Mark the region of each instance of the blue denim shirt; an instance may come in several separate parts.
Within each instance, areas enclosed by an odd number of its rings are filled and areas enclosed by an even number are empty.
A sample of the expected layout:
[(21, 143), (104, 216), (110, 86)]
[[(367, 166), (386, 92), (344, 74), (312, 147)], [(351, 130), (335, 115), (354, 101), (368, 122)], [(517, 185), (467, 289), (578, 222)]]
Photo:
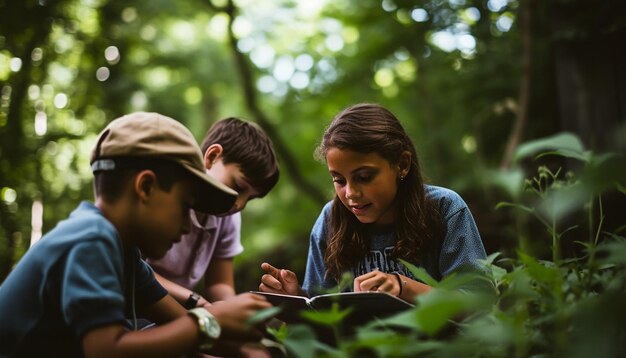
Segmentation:
[(121, 243), (116, 229), (93, 204), (84, 201), (72, 213), (69, 218), (61, 222), (38, 242), (29, 249), (0, 287), (0, 356), (30, 356), (63, 357), (82, 356), (82, 335), (94, 327), (118, 322), (124, 326), (129, 309), (130, 294), (135, 294), (135, 303), (138, 307), (156, 302), (167, 293), (157, 282), (150, 267), (141, 259), (137, 250), (133, 267), (125, 271)]

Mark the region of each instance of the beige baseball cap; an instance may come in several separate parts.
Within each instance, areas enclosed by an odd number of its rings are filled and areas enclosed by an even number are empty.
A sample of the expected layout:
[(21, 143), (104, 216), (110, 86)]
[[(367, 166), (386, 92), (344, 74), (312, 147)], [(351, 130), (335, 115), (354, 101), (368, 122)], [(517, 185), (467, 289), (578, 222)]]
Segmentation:
[(196, 200), (193, 208), (198, 211), (213, 214), (221, 214), (229, 211), (234, 204), (237, 196), (236, 192), (210, 176), (206, 172), (201, 151), (191, 132), (179, 122), (169, 117), (154, 112), (135, 112), (113, 120), (108, 125), (99, 135), (91, 156), (91, 166), (94, 173), (100, 171), (110, 171), (122, 168), (130, 161), (139, 162), (143, 160), (150, 161), (166, 161), (175, 163), (193, 175), (196, 179)]

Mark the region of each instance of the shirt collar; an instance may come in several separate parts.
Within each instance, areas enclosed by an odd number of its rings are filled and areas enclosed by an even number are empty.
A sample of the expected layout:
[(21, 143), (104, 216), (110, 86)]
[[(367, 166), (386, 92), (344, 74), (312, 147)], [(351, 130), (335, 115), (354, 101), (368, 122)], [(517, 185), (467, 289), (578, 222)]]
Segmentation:
[(196, 210), (190, 209), (190, 216), (192, 224), (197, 228), (202, 229), (211, 229), (216, 227), (217, 225), (217, 217), (213, 215), (207, 215), (206, 221), (204, 225), (200, 223), (195, 211)]

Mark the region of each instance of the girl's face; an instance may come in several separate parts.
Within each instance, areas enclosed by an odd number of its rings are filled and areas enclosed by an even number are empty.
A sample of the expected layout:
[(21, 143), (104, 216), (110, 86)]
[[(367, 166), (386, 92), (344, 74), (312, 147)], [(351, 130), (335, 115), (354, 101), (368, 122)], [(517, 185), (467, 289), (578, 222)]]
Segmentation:
[(376, 153), (365, 154), (349, 150), (343, 150), (336, 148), (330, 148), (326, 154), (326, 158), (328, 169), (333, 179), (335, 192), (345, 207), (353, 213), (360, 222), (374, 224), (378, 226), (383, 226), (391, 224), (395, 221), (397, 215), (395, 201), (398, 188), (398, 179), (401, 170), (398, 165), (393, 165), (383, 157)]

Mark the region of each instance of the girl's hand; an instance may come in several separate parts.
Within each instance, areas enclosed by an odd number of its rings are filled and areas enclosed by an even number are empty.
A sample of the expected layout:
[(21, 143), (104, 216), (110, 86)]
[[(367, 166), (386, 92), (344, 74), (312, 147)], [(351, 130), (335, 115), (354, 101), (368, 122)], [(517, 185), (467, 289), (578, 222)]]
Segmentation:
[(261, 283), (258, 291), (292, 295), (301, 295), (302, 293), (298, 283), (298, 280), (294, 272), (288, 270), (276, 268), (268, 263), (263, 262), (261, 265), (262, 270), (266, 272), (261, 278)]
[(377, 270), (375, 270), (360, 276), (359, 276), (354, 279), (354, 292), (369, 291), (385, 292), (395, 296), (399, 296), (401, 292), (400, 282), (399, 281), (394, 274), (388, 274)]

